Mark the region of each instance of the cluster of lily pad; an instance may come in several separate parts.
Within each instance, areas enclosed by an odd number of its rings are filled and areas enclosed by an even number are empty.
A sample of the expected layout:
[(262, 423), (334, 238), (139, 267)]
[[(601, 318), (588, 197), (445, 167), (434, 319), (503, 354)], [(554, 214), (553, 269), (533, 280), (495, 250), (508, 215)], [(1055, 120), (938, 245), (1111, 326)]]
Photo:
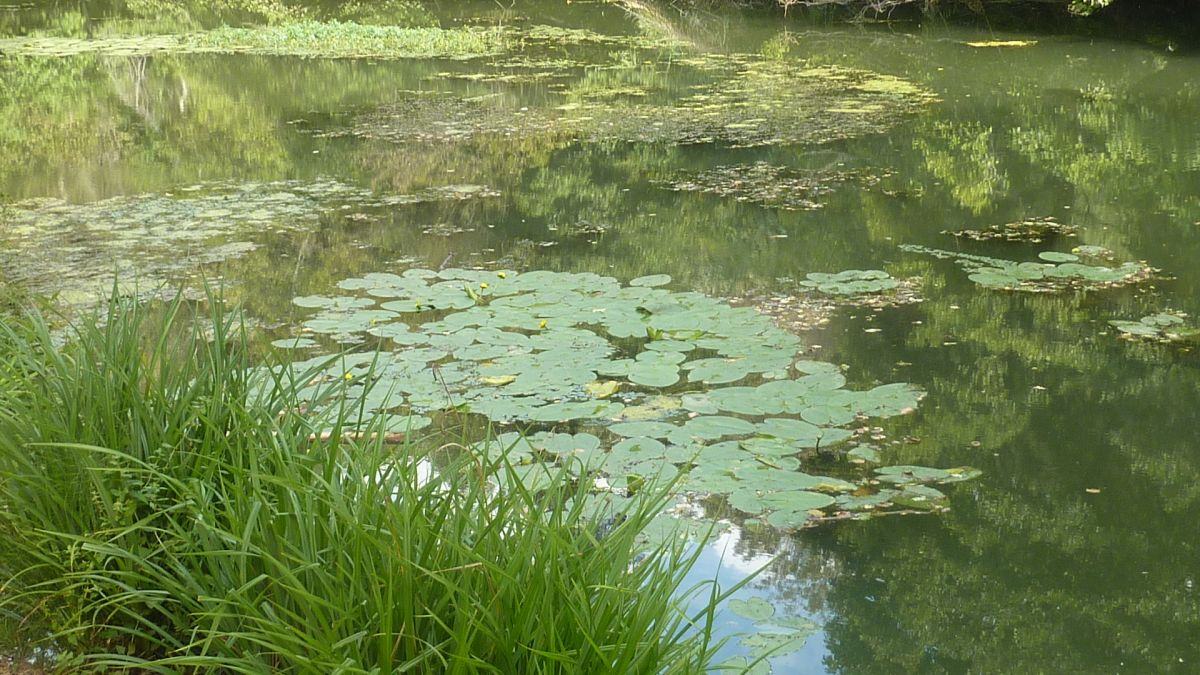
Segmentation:
[(1118, 330), (1123, 338), (1134, 340), (1141, 340), (1165, 343), (1170, 343), (1194, 340), (1200, 337), (1200, 329), (1186, 325), (1186, 314), (1161, 312), (1143, 317), (1138, 321), (1120, 320), (1113, 320), (1108, 323)]
[[(341, 282), (342, 295), (297, 297), (295, 304), (318, 311), (302, 325), (311, 345), (318, 334), (339, 341), (370, 341), (374, 348), (352, 353), (327, 364), (311, 386), (316, 394), (325, 378), (351, 379), (351, 397), (365, 409), (390, 414), (389, 427), (401, 431), (426, 427), (441, 413), (476, 414), (512, 431), (475, 446), (473, 451), (517, 460), (522, 481), (535, 488), (558, 465), (596, 471), (605, 490), (630, 491), (646, 480), (679, 478), (681, 490), (726, 496), (735, 507), (785, 530), (805, 526), (825, 513), (874, 513), (905, 502), (929, 500), (928, 475), (880, 468), (873, 477), (849, 462), (843, 479), (802, 472), (803, 460), (819, 451), (836, 453), (856, 434), (848, 427), (868, 418), (884, 418), (912, 411), (923, 394), (904, 382), (850, 391), (839, 366), (797, 358), (801, 341), (756, 312), (697, 293), (667, 291), (668, 275), (648, 275), (624, 285), (612, 278), (586, 273), (411, 269), (399, 274), (375, 273)], [(322, 356), (295, 364), (298, 371), (323, 365)], [(888, 497), (870, 502), (862, 497), (882, 492)]]
[(739, 642), (748, 651), (748, 655), (738, 657), (723, 664), (724, 668), (741, 672), (756, 672), (750, 665), (759, 662), (761, 672), (771, 672), (767, 659), (785, 656), (803, 647), (806, 640), (820, 629), (817, 623), (802, 616), (782, 616), (770, 601), (761, 596), (729, 600), (728, 609), (735, 614), (754, 622), (754, 630), (740, 637)]
[(224, 261), (244, 255), (256, 247), (254, 240), (264, 232), (292, 232), (314, 229), (320, 222), (321, 214), (357, 209), (383, 208), (424, 202), (493, 196), (499, 193), (485, 186), (455, 185), (434, 187), (411, 194), (382, 194), (333, 180), (323, 179), (312, 181), (239, 182), (213, 182), (189, 186), (170, 192), (115, 197), (90, 203), (74, 204), (57, 199), (31, 199), (6, 205), (5, 226), (0, 235), (0, 263), (7, 277), (32, 289), (53, 293), (65, 305), (89, 304), (109, 291), (114, 279), (137, 282), (143, 290), (151, 290), (171, 278), (188, 273), (200, 265)]
[(1021, 262), (913, 245), (901, 245), (901, 249), (910, 252), (925, 254), (941, 259), (953, 260), (969, 273), (969, 278), (978, 285), (992, 289), (1036, 293), (1046, 293), (1070, 290), (1089, 291), (1137, 284), (1151, 279), (1157, 271), (1143, 262), (1126, 262), (1116, 266), (1086, 264), (1080, 256), (1074, 253), (1047, 251), (1039, 253), (1040, 262)]
[(886, 272), (879, 270), (846, 270), (838, 273), (810, 273), (799, 284), (826, 294), (844, 296), (881, 293), (899, 287), (899, 282)]
[(683, 174), (663, 184), (671, 190), (701, 193), (733, 198), (738, 201), (753, 203), (766, 207), (787, 210), (815, 210), (823, 206), (820, 198), (834, 191), (838, 185), (854, 181), (869, 185), (878, 183), (880, 176), (852, 170), (804, 170), (774, 165), (766, 162), (757, 162), (752, 164), (721, 166), (699, 172)]
[(1054, 216), (1026, 218), (1022, 220), (1000, 225), (993, 225), (979, 230), (969, 229), (943, 232), (958, 237), (981, 241), (999, 240), (1004, 241), (1023, 241), (1037, 243), (1054, 236), (1077, 236), (1078, 227), (1058, 221)]

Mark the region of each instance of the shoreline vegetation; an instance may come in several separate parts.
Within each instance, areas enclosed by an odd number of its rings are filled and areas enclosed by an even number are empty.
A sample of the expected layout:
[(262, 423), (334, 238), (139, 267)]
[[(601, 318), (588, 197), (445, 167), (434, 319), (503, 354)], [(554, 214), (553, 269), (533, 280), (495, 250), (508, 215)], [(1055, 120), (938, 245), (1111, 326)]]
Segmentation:
[[(0, 652), (60, 670), (380, 672), (401, 668), (416, 672), (544, 672), (579, 667), (578, 672), (704, 672), (723, 643), (710, 633), (716, 605), (742, 584), (723, 590), (711, 582), (684, 588), (702, 548), (668, 536), (662, 544), (646, 543), (640, 532), (669, 503), (668, 491), (646, 485), (627, 506), (612, 507), (564, 469), (535, 492), (521, 486), (503, 452), (481, 457), (452, 442), (411, 434), (397, 445), (360, 411), (343, 409), (313, 421), (299, 392), (310, 378), (288, 379), (254, 363), (243, 326), (210, 295), (207, 315), (182, 300), (137, 305), (114, 297), (100, 313), (73, 324), (64, 343), (37, 312), (0, 318), (0, 533), (7, 543), (0, 556)], [(314, 433), (332, 423), (334, 434)]]

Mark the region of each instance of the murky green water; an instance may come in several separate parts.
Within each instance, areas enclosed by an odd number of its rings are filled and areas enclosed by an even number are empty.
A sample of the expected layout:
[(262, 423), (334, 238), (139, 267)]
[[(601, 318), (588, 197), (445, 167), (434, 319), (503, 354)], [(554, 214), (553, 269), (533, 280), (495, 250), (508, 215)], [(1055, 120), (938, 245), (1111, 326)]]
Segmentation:
[[(795, 69), (837, 65), (902, 77), (935, 93), (939, 100), (888, 121), (886, 132), (740, 148), (729, 142), (675, 144), (538, 133), (536, 113), (574, 101), (627, 101), (664, 88), (676, 95), (701, 82), (686, 67), (640, 62), (646, 55), (629, 45), (541, 48), (541, 56), (623, 63), (618, 69), (574, 68), (537, 81), (472, 81), (445, 76), (483, 71), (478, 62), (339, 60), (220, 54), (0, 58), (0, 190), (8, 201), (53, 197), (77, 204), (229, 181), (233, 184), (328, 180), (393, 196), (450, 185), (490, 185), (500, 196), (343, 208), (304, 202), (265, 225), (251, 218), (237, 233), (198, 231), (222, 241), (250, 242), (205, 271), (231, 282), (229, 294), (280, 337), (306, 316), (290, 299), (325, 292), (347, 277), (419, 264), (598, 272), (625, 280), (644, 274), (670, 273), (674, 288), (724, 296), (777, 292), (808, 273), (873, 268), (923, 279), (921, 303), (883, 309), (843, 308), (824, 326), (800, 334), (814, 358), (845, 364), (853, 387), (907, 380), (929, 392), (916, 415), (886, 426), (889, 463), (980, 467), (982, 478), (951, 487), (948, 514), (839, 523), (784, 537), (762, 528), (723, 533), (697, 576), (711, 575), (725, 550), (722, 578), (732, 580), (776, 554), (780, 557), (753, 590), (786, 612), (814, 619), (823, 627), (800, 649), (775, 660), (775, 672), (1191, 672), (1200, 667), (1200, 553), (1194, 536), (1200, 503), (1200, 359), (1185, 347), (1123, 341), (1108, 324), (1169, 310), (1200, 314), (1200, 57), (1121, 42), (1045, 35), (1001, 35), (950, 27), (865, 28), (782, 22), (772, 15), (667, 16), (649, 34), (685, 43), (682, 54), (751, 53)], [(1084, 244), (1108, 247), (1118, 261), (1145, 260), (1166, 275), (1148, 284), (1083, 293), (1014, 294), (975, 285), (955, 263), (899, 250), (904, 243), (1021, 261)], [(826, 188), (808, 195), (818, 208), (780, 209), (709, 194), (668, 190), (661, 184), (685, 173), (758, 161), (821, 172)], [(486, 134), (471, 130), (466, 115), (437, 138), (376, 139), (341, 133), (383, 104), (409, 105), (394, 119), (416, 119), (412, 90), (447, 92), (488, 105)], [(491, 3), (446, 3), (443, 26), (467, 19), (579, 27), (610, 35), (638, 35), (638, 22), (613, 6), (544, 2), (501, 10)], [(1077, 227), (1077, 234), (1036, 243), (961, 240), (942, 233), (1046, 216)], [(62, 257), (62, 242), (41, 242), (6, 258), (5, 274), (49, 286), (65, 269), (24, 259), (87, 260), (89, 241), (82, 233), (73, 257)], [(0, 25), (10, 31), (84, 29), (54, 10), (0, 8)], [(126, 262), (155, 256), (151, 271), (169, 279), (187, 269), (196, 242), (177, 241), (166, 250), (134, 251)], [(1037, 40), (1026, 47), (972, 48), (964, 41)], [(234, 198), (230, 215), (263, 206)], [(747, 628), (732, 616), (725, 629)]]

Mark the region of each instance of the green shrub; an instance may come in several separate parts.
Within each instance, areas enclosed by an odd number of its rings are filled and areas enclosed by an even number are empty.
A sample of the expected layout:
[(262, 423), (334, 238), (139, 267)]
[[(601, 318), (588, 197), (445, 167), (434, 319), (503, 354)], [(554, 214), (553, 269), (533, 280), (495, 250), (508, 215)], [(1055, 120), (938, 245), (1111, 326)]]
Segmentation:
[[(252, 364), (243, 329), (218, 310), (204, 320), (188, 316), (181, 302), (156, 310), (113, 300), (104, 315), (78, 323), (63, 344), (39, 317), (0, 320), (0, 533), (0, 627), (9, 629), (8, 643), (56, 655), (59, 668), (104, 670), (363, 673), (406, 669), (417, 672), (700, 672), (717, 648), (710, 640), (711, 609), (720, 598), (713, 584), (684, 590), (683, 580), (700, 549), (672, 544), (639, 554), (638, 533), (664, 505), (666, 492), (648, 491), (614, 519), (597, 512), (583, 482), (561, 473), (542, 491), (494, 487), (512, 483), (512, 467), (415, 440), (396, 446), (373, 431), (323, 440), (297, 393), (309, 378), (290, 381)], [(695, 617), (683, 612), (698, 592), (704, 606)], [(355, 418), (356, 411), (342, 410), (333, 425)]]

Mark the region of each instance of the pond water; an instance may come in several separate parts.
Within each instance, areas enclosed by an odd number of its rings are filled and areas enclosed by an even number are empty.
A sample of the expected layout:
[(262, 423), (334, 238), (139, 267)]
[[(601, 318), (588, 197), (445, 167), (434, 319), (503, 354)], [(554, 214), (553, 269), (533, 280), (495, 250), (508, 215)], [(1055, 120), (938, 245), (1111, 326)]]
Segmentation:
[[(228, 291), (275, 340), (293, 337), (314, 312), (292, 298), (336, 294), (341, 280), (416, 267), (592, 272), (621, 280), (666, 273), (671, 288), (773, 307), (809, 359), (841, 365), (852, 390), (905, 381), (927, 393), (915, 413), (882, 421), (871, 433), (884, 464), (978, 468), (980, 477), (945, 487), (948, 512), (837, 522), (786, 534), (709, 504), (734, 525), (719, 534), (694, 575), (733, 581), (774, 557), (774, 564), (739, 597), (769, 600), (723, 616), (723, 631), (754, 630), (763, 613), (813, 621), (812, 635), (772, 660), (776, 672), (1193, 672), (1200, 667), (1200, 551), (1193, 533), (1200, 514), (1200, 356), (1180, 334), (1200, 321), (1200, 58), (1178, 49), (1067, 35), (1005, 34), (946, 25), (846, 26), (746, 13), (700, 14), (548, 2), (444, 2), (433, 17), (445, 28), (503, 26), (518, 46), (473, 59), (318, 58), (314, 55), (232, 54), (137, 42), (65, 56), (0, 46), (0, 163), (5, 275), (80, 303), (114, 268), (149, 281), (202, 273), (228, 282)], [(188, 33), (217, 25), (213, 17), (134, 19), (16, 6), (0, 8), (0, 25), (8, 34), (101, 38), (120, 32)], [(791, 312), (807, 274), (874, 269), (913, 283), (901, 302), (826, 303)], [(1137, 330), (1110, 325), (1166, 313), (1173, 317)], [(1138, 271), (1095, 282), (1094, 265)], [(1060, 269), (1080, 245), (1089, 269)], [(1057, 264), (1022, 277), (1016, 262)], [(730, 89), (751, 108), (722, 108)]]

